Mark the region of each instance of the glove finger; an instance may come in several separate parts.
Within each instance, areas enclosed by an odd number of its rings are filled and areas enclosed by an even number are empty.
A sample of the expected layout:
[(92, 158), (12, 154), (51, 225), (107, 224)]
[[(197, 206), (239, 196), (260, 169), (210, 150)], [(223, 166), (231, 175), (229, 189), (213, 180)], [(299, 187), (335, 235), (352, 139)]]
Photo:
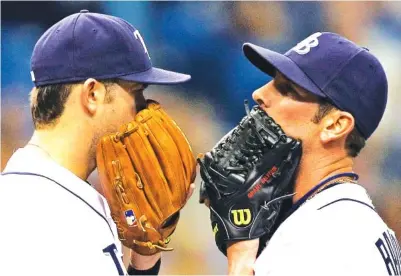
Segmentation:
[[(135, 168), (138, 176), (130, 175), (130, 178), (139, 177), (142, 184), (141, 190), (144, 192), (136, 194), (138, 195), (138, 204), (142, 209), (142, 213), (147, 215), (148, 219), (152, 219), (151, 223), (158, 226), (165, 216), (172, 213), (171, 202), (166, 196), (169, 192), (166, 188), (168, 185), (162, 169), (159, 164), (159, 162), (143, 128), (135, 122), (131, 122), (127, 126), (126, 132), (132, 132), (130, 135), (123, 138), (123, 142), (126, 148), (130, 161)], [(160, 206), (160, 202), (167, 202), (166, 206)], [(157, 185), (157, 189), (151, 186)], [(156, 215), (150, 215), (153, 211)]]
[(166, 129), (173, 139), (178, 149), (185, 168), (186, 176), (189, 183), (193, 183), (195, 179), (196, 175), (196, 162), (191, 148), (189, 143), (187, 139), (182, 131), (171, 117), (161, 108), (160, 104), (152, 100), (148, 100), (148, 108), (154, 111), (154, 114), (158, 116), (164, 123)]
[[(158, 213), (156, 220), (156, 216), (147, 216), (151, 226), (158, 227), (151, 233), (160, 234), (159, 239), (165, 239), (171, 235), (174, 231), (178, 222), (179, 216), (179, 211), (182, 206), (180, 197), (186, 195), (180, 191), (173, 190), (173, 195), (171, 195), (170, 187), (178, 181), (167, 177), (168, 173), (174, 175), (175, 171), (172, 171), (171, 162), (173, 157), (164, 154), (171, 151), (171, 147), (165, 148), (160, 147), (161, 144), (165, 147), (164, 141), (168, 141), (167, 137), (163, 137), (163, 132), (157, 129), (158, 125), (153, 126), (152, 121), (154, 121), (150, 115), (148, 110), (143, 110), (136, 119), (139, 121), (145, 121), (147, 122), (135, 123), (137, 127), (136, 131), (134, 132), (124, 140), (127, 150), (143, 182), (144, 198), (144, 203), (140, 206), (151, 206), (150, 210), (147, 209), (143, 211), (146, 215), (153, 210)], [(176, 156), (174, 160), (181, 161)], [(159, 143), (158, 138), (164, 144)], [(154, 131), (157, 135), (153, 134)], [(156, 240), (156, 235), (154, 241)]]
[(165, 127), (165, 123), (161, 121), (158, 117), (154, 115), (154, 111), (150, 110), (143, 110), (139, 116), (137, 115), (136, 119), (143, 127), (147, 132), (149, 141), (158, 159), (168, 183), (173, 198), (175, 206), (179, 208), (183, 206), (185, 203), (187, 192), (190, 183), (186, 180), (184, 166), (178, 149), (173, 139)]

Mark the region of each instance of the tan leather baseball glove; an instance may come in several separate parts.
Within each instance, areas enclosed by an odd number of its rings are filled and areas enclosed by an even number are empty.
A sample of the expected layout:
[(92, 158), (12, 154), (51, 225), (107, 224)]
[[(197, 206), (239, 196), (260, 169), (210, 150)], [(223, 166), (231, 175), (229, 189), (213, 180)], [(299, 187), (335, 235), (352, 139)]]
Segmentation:
[(190, 184), (194, 181), (196, 174), (196, 163), (190, 146), (182, 131), (156, 101), (148, 100), (146, 109), (142, 110), (135, 116), (135, 120), (121, 127), (118, 133), (111, 134), (102, 138), (97, 147), (97, 165), (100, 178), (100, 185), (95, 187), (107, 200), (111, 210), (112, 217), (117, 226), (119, 238), (124, 245), (143, 255), (151, 255), (161, 251), (172, 250), (166, 246), (177, 225), (179, 217), (179, 212), (186, 202), (187, 194)]

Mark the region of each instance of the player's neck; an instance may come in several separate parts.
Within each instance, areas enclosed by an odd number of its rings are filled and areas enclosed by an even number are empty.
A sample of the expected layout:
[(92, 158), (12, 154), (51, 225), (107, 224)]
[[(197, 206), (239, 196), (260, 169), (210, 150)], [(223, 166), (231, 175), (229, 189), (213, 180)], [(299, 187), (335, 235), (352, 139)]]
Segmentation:
[(62, 130), (59, 127), (51, 130), (36, 130), (28, 144), (35, 145), (41, 150), (50, 158), (55, 162), (69, 170), (80, 178), (86, 180), (91, 172), (88, 161), (88, 150), (87, 146), (91, 141), (85, 141), (86, 136), (78, 133), (72, 133), (75, 131), (79, 131), (79, 129), (70, 131)]
[(303, 161), (300, 165), (299, 170), (295, 184), (295, 194), (292, 201), (296, 202), (310, 190), (318, 184), (323, 180), (327, 178), (341, 173), (352, 172), (353, 170), (353, 159), (349, 157), (340, 158), (333, 160), (323, 159), (316, 158), (309, 160), (301, 160)]

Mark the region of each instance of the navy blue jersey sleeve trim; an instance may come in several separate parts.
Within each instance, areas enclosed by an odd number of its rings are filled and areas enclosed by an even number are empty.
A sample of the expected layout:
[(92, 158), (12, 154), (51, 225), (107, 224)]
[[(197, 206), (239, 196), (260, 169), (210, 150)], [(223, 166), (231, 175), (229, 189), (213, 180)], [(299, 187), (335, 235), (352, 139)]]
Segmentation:
[(320, 210), (335, 203), (342, 201), (349, 201), (357, 203), (364, 205), (368, 207), (374, 211), (376, 212), (376, 211), (373, 207), (366, 203), (361, 201), (349, 198), (340, 198), (342, 199), (338, 199), (325, 205), (320, 207), (320, 208), (317, 209)]
[(43, 175), (33, 173), (23, 172), (8, 172), (6, 173), (1, 174), (4, 175), (28, 175), (41, 177), (51, 181), (55, 183), (73, 195), (78, 198), (95, 212), (105, 221), (109, 228), (114, 238), (114, 236), (113, 231), (106, 218), (100, 213), (92, 206), (81, 197), (65, 187), (56, 181), (50, 178)]

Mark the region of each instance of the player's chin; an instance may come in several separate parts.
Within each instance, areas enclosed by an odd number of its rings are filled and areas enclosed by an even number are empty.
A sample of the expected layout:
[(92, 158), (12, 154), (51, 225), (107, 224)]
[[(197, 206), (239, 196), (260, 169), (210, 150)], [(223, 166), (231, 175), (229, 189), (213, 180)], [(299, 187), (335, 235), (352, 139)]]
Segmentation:
[[(280, 120), (276, 121), (275, 119), (275, 121), (282, 129), (286, 135), (294, 139), (301, 141), (303, 141), (305, 137), (303, 137), (304, 128), (299, 129), (298, 127), (294, 127), (293, 125), (289, 125), (284, 122), (280, 124)], [(273, 117), (272, 117), (273, 119), (275, 118)]]

